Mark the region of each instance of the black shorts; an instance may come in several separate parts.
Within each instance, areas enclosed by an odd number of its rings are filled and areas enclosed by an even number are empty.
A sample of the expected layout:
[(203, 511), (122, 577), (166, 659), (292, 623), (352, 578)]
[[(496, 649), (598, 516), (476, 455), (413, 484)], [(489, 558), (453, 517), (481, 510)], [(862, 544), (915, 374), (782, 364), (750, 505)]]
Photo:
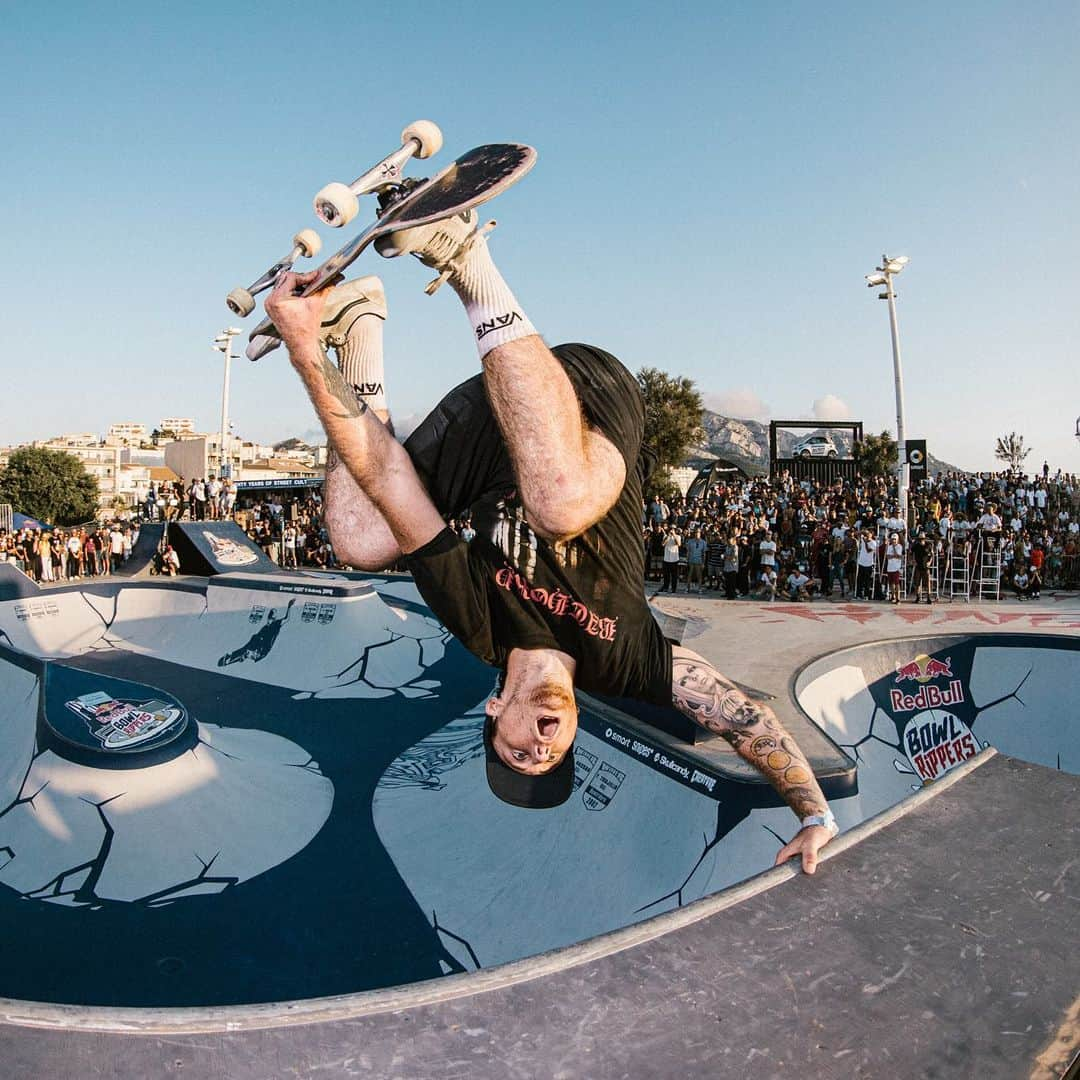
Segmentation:
[[(452, 389), (403, 444), (438, 510), (445, 518), (460, 517), (484, 497), (509, 495), (517, 488), (506, 444), (489, 402), (481, 373)], [(587, 422), (602, 433), (620, 450), (627, 467), (627, 476), (643, 484), (655, 461), (651, 451), (643, 447), (644, 403), (637, 381), (615, 357), (601, 349), (581, 344), (563, 344), (552, 349), (573, 383)]]

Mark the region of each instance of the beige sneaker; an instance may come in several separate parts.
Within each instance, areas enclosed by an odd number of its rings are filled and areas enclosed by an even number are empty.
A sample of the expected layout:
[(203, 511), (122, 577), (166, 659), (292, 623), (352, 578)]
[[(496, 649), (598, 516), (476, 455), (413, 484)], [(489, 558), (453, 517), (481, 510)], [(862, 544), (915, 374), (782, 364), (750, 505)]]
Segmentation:
[(324, 306), (321, 324), (320, 341), (328, 347), (338, 348), (344, 345), (350, 331), (358, 319), (366, 315), (373, 315), (384, 320), (387, 318), (387, 307), (382, 281), (377, 276), (366, 276), (342, 284), (332, 289)]
[(470, 209), (463, 213), (425, 225), (417, 226), (385, 235), (376, 240), (374, 245), (379, 254), (389, 259), (405, 254), (412, 254), (426, 265), (440, 271), (440, 275), (426, 287), (426, 292), (431, 295), (447, 280), (462, 270), (466, 259), (473, 246), (497, 225), (492, 220), (480, 227), (476, 210)]
[[(358, 319), (365, 315), (374, 315), (384, 320), (387, 318), (387, 307), (382, 281), (376, 276), (372, 275), (346, 282), (333, 288), (326, 299), (323, 310), (319, 340), (324, 346), (338, 348), (345, 344), (350, 331)], [(275, 328), (271, 325), (262, 333), (252, 333), (245, 354), (252, 361), (258, 360), (278, 347), (282, 343)]]

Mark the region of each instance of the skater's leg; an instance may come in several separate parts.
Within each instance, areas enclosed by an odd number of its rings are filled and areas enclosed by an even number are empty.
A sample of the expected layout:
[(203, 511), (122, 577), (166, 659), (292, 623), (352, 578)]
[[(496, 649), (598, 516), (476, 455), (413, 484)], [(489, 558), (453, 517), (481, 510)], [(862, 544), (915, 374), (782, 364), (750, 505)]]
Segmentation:
[(505, 439), (523, 503), (533, 528), (552, 539), (578, 535), (605, 514), (614, 504), (626, 480), (626, 463), (610, 439), (586, 425), (575, 390), (563, 367), (537, 333), (492, 260), (485, 237), (476, 228), (475, 213), (393, 235), (375, 245), (388, 258), (410, 251), (427, 264), (441, 270), (464, 304), (476, 340), (491, 405)]
[[(326, 340), (320, 323), (326, 294), (305, 298), (294, 295), (297, 287), (307, 279), (291, 274), (282, 277), (266, 306), (289, 349), (291, 362), (304, 382), (334, 451), (328, 464), (324, 498), (326, 519), (337, 560), (359, 568), (380, 570), (439, 534), (445, 523), (429, 497), (408, 455), (365, 399), (358, 399), (349, 382), (355, 368), (344, 374), (329, 359), (319, 339)], [(364, 356), (370, 382), (378, 383), (382, 394), (381, 347), (381, 318), (368, 313), (352, 322), (347, 337), (338, 348), (343, 360)], [(385, 416), (385, 396), (380, 410)]]

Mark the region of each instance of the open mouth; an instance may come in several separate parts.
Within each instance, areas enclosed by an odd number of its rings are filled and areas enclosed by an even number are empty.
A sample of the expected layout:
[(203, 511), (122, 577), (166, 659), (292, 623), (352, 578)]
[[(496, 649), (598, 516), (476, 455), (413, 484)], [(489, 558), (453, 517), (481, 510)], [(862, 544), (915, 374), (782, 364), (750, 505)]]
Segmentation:
[(554, 737), (558, 728), (558, 720), (550, 717), (543, 717), (538, 722), (538, 730), (541, 737), (546, 739), (550, 739)]

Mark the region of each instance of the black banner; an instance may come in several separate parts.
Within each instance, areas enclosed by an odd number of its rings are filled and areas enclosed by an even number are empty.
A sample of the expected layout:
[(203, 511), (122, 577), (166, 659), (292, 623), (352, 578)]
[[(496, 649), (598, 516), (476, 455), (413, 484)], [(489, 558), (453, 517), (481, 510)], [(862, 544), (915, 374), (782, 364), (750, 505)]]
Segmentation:
[(925, 440), (906, 440), (907, 462), (909, 466), (910, 480), (912, 484), (918, 483), (927, 478), (927, 453)]

